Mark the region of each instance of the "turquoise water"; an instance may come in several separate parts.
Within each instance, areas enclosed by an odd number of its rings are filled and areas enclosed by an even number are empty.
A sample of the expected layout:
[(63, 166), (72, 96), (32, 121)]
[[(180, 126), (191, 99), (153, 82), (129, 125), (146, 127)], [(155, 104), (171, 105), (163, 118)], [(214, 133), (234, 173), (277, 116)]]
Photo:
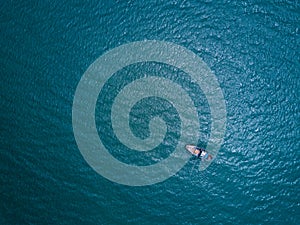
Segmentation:
[[(1, 82), (0, 224), (253, 224), (300, 224), (300, 175), (299, 134), (300, 118), (299, 99), (300, 95), (299, 18), (300, 6), (298, 1), (179, 1), (161, 2), (151, 1), (110, 2), (36, 1), (3, 2), (0, 8), (1, 52), (0, 62)], [(72, 124), (72, 104), (77, 85), (90, 64), (107, 51), (123, 44), (143, 40), (156, 40), (173, 42), (192, 51), (205, 61), (218, 79), (226, 102), (227, 116), (226, 133), (223, 145), (213, 163), (204, 172), (197, 172), (198, 161), (192, 159), (174, 176), (162, 182), (150, 186), (132, 187), (115, 183), (96, 173), (83, 158), (75, 141)], [(146, 72), (173, 79), (187, 90), (193, 99), (198, 110), (201, 134), (197, 144), (206, 147), (211, 125), (209, 106), (202, 91), (190, 84), (188, 75), (175, 68), (157, 63), (142, 63), (127, 67), (115, 74), (98, 98), (96, 112), (96, 123), (102, 142), (115, 147), (111, 152), (118, 160), (135, 165), (149, 165), (167, 157), (177, 145), (181, 127), (180, 120), (173, 105), (162, 99), (154, 98), (144, 99), (133, 108), (129, 122), (134, 134), (141, 138), (149, 136), (148, 121), (156, 114), (166, 121), (168, 131), (163, 142), (157, 149), (142, 154), (127, 148), (120, 143), (111, 132), (108, 113), (112, 95), (133, 79)], [(109, 91), (109, 86), (116, 87), (115, 91)]]

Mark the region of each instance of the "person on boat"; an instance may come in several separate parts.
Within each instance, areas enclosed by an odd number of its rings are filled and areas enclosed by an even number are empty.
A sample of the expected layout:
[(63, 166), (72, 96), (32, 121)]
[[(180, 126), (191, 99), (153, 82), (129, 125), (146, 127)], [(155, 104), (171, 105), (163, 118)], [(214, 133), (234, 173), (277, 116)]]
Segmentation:
[(212, 159), (212, 155), (208, 154), (205, 149), (199, 148), (200, 147), (195, 147), (194, 154), (197, 158), (200, 158), (201, 156), (201, 159), (210, 160)]

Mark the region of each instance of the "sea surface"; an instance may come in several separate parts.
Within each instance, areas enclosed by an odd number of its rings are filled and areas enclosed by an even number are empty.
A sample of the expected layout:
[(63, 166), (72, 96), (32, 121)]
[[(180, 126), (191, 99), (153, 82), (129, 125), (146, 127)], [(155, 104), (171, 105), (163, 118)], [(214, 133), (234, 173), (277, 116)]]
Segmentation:
[[(0, 138), (0, 224), (198, 224), (300, 224), (300, 39), (299, 35), (300, 15), (300, 3), (296, 0), (237, 1), (229, 0), (183, 1), (85, 1), (1, 1), (0, 10), (1, 133)], [(226, 107), (226, 131), (223, 144), (211, 165), (204, 171), (198, 171), (200, 161), (191, 159), (176, 174), (165, 180), (151, 185), (139, 186), (124, 185), (110, 180), (96, 172), (83, 157), (74, 136), (72, 121), (72, 107), (76, 89), (84, 73), (95, 60), (106, 52), (124, 44), (147, 40), (162, 41), (182, 46), (200, 57), (214, 73), (223, 94)], [(188, 74), (172, 66), (156, 62), (140, 62), (126, 67), (114, 74), (106, 83), (98, 97), (95, 112), (95, 122), (100, 139), (116, 159), (124, 163), (139, 166), (152, 165), (169, 157), (179, 143), (178, 139), (184, 134), (180, 120), (180, 98), (177, 110), (172, 102), (154, 96), (138, 101), (131, 110), (128, 123), (133, 134), (138, 138), (144, 139), (150, 136), (149, 124), (155, 116), (164, 120), (167, 130), (163, 143), (153, 150), (143, 152), (128, 148), (116, 136), (112, 127), (110, 114), (113, 100), (126, 85), (141, 77), (150, 75), (169, 79), (185, 89), (193, 100), (199, 116), (199, 133), (196, 145), (207, 148), (212, 122), (209, 104), (201, 88), (192, 82)], [(117, 123), (115, 130), (123, 131), (123, 127)], [(123, 102), (125, 106), (130, 100), (129, 96)]]

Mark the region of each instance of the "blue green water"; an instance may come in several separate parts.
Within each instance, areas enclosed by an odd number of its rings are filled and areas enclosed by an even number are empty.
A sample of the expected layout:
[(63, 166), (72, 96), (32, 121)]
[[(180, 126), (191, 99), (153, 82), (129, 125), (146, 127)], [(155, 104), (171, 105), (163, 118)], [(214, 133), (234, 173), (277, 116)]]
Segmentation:
[[(3, 1), (0, 7), (0, 27), (1, 115), (0, 188), (0, 224), (300, 224), (300, 131), (300, 58), (299, 54), (300, 46), (299, 30), (300, 6), (298, 1), (224, 1), (149, 1)], [(72, 125), (72, 104), (77, 85), (90, 64), (107, 51), (123, 44), (142, 40), (156, 40), (172, 42), (191, 50), (205, 61), (218, 79), (226, 102), (227, 116), (226, 133), (223, 145), (213, 163), (203, 172), (197, 172), (198, 161), (191, 160), (174, 176), (160, 183), (138, 187), (126, 186), (112, 182), (98, 174), (89, 166), (80, 153), (74, 137)], [(140, 165), (151, 164), (168, 156), (176, 146), (181, 126), (174, 107), (162, 99), (144, 99), (132, 111), (130, 123), (134, 134), (142, 138), (148, 135), (148, 122), (153, 114), (162, 114), (169, 128), (163, 145), (145, 155), (134, 154), (115, 139), (101, 113), (109, 112), (109, 101), (101, 109), (98, 105), (107, 100), (112, 92), (105, 88), (107, 94), (98, 98), (96, 122), (99, 134), (105, 143), (115, 144), (117, 151), (110, 152), (122, 162)], [(167, 76), (190, 89), (198, 107), (201, 132), (198, 144), (205, 148), (211, 124), (207, 102), (201, 90), (188, 85), (188, 75), (164, 65), (146, 63), (125, 68), (119, 72), (120, 78), (111, 79), (106, 88), (115, 85), (121, 87), (144, 71), (162, 76)], [(141, 113), (147, 116), (141, 120)]]

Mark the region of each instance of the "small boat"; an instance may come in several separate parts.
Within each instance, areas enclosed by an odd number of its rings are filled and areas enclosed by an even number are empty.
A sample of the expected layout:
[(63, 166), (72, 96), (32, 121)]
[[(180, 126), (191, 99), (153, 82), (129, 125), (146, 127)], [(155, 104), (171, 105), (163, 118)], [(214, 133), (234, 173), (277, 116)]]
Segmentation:
[[(198, 158), (204, 159), (206, 160), (210, 160), (212, 159), (212, 155), (208, 154), (206, 150), (204, 149), (202, 149), (194, 145), (189, 144), (188, 143), (185, 147), (187, 151), (191, 152), (190, 153)], [(196, 150), (198, 150), (198, 153), (195, 153)]]

